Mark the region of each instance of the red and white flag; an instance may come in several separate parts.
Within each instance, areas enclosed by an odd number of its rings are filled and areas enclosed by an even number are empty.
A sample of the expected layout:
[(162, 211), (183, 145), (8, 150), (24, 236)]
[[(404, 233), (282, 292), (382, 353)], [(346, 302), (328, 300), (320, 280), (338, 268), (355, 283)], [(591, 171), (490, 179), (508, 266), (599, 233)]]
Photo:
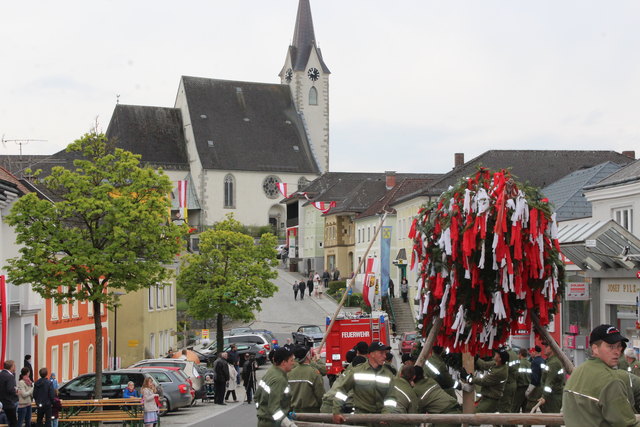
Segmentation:
[(188, 186), (188, 180), (178, 180), (178, 202), (180, 217), (187, 223), (188, 210), (187, 206), (188, 206), (187, 194)]
[(287, 183), (283, 183), (279, 182), (278, 181), (277, 186), (282, 195), (286, 198), (288, 198), (287, 191)]
[(362, 293), (364, 302), (371, 307), (373, 303), (375, 296), (375, 288), (377, 267), (378, 265), (377, 258), (372, 257), (368, 257), (366, 261), (366, 266), (364, 279), (363, 284), (363, 289)]
[(336, 206), (336, 201), (331, 201), (333, 202), (312, 202), (312, 205), (323, 213), (327, 213), (330, 209)]

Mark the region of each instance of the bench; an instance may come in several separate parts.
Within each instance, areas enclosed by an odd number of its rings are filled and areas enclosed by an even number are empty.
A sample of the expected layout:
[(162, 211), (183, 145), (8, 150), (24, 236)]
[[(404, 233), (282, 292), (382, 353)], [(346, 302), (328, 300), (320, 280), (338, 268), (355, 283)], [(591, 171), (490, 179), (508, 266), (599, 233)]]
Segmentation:
[[(98, 426), (103, 422), (117, 422), (136, 427), (142, 427), (144, 413), (141, 400), (137, 398), (125, 399), (121, 398), (115, 399), (110, 399), (69, 400), (61, 400), (62, 408), (59, 415), (59, 425), (67, 427), (89, 427)], [(36, 405), (33, 403), (33, 410), (32, 423), (36, 421)], [(157, 425), (161, 425), (159, 419)]]

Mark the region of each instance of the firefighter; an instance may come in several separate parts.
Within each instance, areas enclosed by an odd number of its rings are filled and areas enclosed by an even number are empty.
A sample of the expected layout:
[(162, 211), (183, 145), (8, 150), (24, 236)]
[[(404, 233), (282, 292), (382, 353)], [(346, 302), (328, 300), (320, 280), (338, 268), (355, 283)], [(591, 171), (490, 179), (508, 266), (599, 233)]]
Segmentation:
[(531, 381), (531, 364), (528, 358), (528, 351), (522, 347), (519, 352), (518, 357), (520, 362), (519, 365), (517, 379), (516, 381), (517, 385), (514, 397), (512, 404), (512, 408), (511, 412), (518, 413), (522, 410), (524, 413), (527, 401), (525, 394), (528, 387)]
[[(337, 390), (343, 382), (347, 372), (351, 369), (366, 361), (366, 359), (361, 360), (356, 360), (356, 352), (351, 350), (346, 353), (346, 358), (347, 365), (344, 370), (335, 380), (329, 391), (324, 394), (322, 400), (322, 404), (320, 410), (321, 413), (333, 413), (333, 401)], [(343, 405), (343, 407), (351, 407), (352, 397), (350, 394), (347, 400)], [(345, 412), (352, 412), (349, 410)]]
[[(382, 410), (382, 414), (402, 414), (417, 413), (418, 403), (418, 398), (412, 386), (415, 376), (415, 370), (413, 366), (403, 366), (400, 371), (400, 375), (393, 380), (391, 388), (384, 401), (384, 406)], [(389, 422), (388, 425), (397, 427), (408, 424), (400, 424)]]
[(636, 414), (640, 413), (640, 377), (637, 376), (627, 371), (622, 371), (616, 368), (615, 372), (625, 383), (628, 387), (627, 392), (627, 397), (631, 405), (633, 410)]
[(640, 376), (640, 364), (637, 360), (636, 354), (634, 348), (630, 347), (625, 349), (624, 353), (624, 357), (627, 361), (629, 365), (627, 371), (637, 376)]
[[(457, 400), (444, 391), (433, 378), (424, 376), (423, 368), (419, 366), (414, 366), (414, 391), (418, 398), (418, 413), (449, 414), (461, 414), (462, 412), (460, 405)], [(459, 427), (461, 424), (434, 424), (433, 427)]]
[(565, 380), (565, 376), (563, 367), (558, 357), (553, 352), (552, 348), (546, 343), (542, 344), (547, 346), (544, 349), (544, 354), (547, 358), (542, 371), (542, 378), (541, 382), (542, 388), (542, 397), (538, 400), (542, 403), (540, 407), (541, 411), (545, 413), (559, 413), (562, 405), (562, 397)]
[[(517, 383), (518, 369), (520, 364), (520, 360), (514, 350), (510, 348), (506, 349), (506, 350), (509, 355), (508, 370), (508, 377), (504, 388), (503, 395), (498, 404), (498, 412), (504, 413), (508, 413), (512, 412), (512, 407), (517, 387)], [(514, 427), (511, 425), (504, 425), (504, 427)]]
[(436, 380), (442, 389), (450, 395), (455, 398), (456, 396), (454, 388), (454, 381), (450, 373), (447, 366), (442, 357), (443, 347), (439, 346), (433, 346), (431, 357), (428, 358), (425, 362), (425, 374)]
[(322, 402), (322, 398), (325, 392), (322, 376), (316, 368), (310, 365), (310, 351), (307, 347), (301, 346), (296, 346), (293, 351), (295, 358), (298, 363), (288, 374), (288, 380), (290, 389), (292, 410), (295, 412), (318, 413)]
[(497, 411), (499, 401), (503, 395), (504, 388), (508, 378), (508, 370), (509, 354), (503, 349), (494, 350), (493, 367), (489, 362), (482, 363), (481, 359), (476, 362), (481, 368), (491, 366), (486, 374), (481, 374), (473, 377), (469, 376), (465, 379), (468, 385), (478, 385), (482, 387), (480, 399), (476, 408), (476, 413), (491, 413)]
[(344, 422), (345, 418), (341, 413), (342, 404), (347, 400), (349, 392), (353, 392), (353, 404), (355, 413), (380, 413), (383, 406), (384, 398), (390, 390), (393, 374), (384, 364), (389, 347), (375, 340), (368, 348), (367, 361), (360, 365), (349, 370), (341, 384), (336, 389), (333, 407), (333, 423), (340, 424)]
[(259, 381), (255, 397), (258, 421), (258, 427), (267, 427), (280, 426), (283, 420), (289, 414), (291, 401), (287, 375), (292, 369), (295, 363), (294, 356), (290, 350), (284, 347), (275, 350), (273, 358), (273, 365), (268, 369), (263, 378)]
[(592, 330), (589, 341), (593, 357), (583, 363), (575, 369), (566, 384), (563, 396), (562, 407), (566, 427), (600, 426), (636, 426), (640, 425), (636, 420), (631, 403), (628, 401), (629, 391), (629, 384), (622, 380), (616, 371), (618, 360), (628, 341), (614, 326), (604, 324), (598, 326)]

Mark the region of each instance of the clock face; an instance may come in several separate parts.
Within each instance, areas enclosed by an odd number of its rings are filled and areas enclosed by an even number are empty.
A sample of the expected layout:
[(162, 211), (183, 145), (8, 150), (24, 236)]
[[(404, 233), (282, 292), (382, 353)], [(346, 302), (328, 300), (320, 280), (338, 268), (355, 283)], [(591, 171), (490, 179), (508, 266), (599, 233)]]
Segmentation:
[(317, 68), (310, 68), (307, 73), (309, 78), (310, 79), (315, 82), (316, 81), (317, 81), (320, 75), (320, 73)]
[(285, 75), (285, 79), (287, 83), (291, 82), (293, 73), (291, 68), (290, 68), (286, 70)]

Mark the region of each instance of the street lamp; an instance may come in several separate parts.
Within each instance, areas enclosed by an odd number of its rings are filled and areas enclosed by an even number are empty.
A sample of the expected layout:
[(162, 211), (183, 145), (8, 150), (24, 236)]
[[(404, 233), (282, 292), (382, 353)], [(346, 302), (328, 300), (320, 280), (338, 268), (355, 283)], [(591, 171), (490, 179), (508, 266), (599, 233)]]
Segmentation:
[(113, 353), (113, 370), (117, 370), (117, 309), (120, 296), (125, 295), (125, 292), (117, 291), (112, 293), (115, 298), (114, 309), (114, 330)]

